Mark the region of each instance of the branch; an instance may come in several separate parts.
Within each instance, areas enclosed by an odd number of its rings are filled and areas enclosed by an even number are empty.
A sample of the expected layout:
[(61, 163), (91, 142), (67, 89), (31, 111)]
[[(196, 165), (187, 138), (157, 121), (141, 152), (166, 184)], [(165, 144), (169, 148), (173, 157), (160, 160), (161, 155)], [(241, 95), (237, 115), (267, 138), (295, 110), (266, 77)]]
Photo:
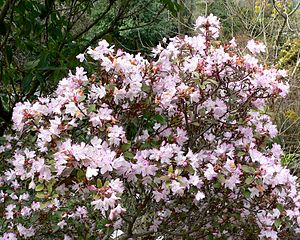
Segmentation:
[(291, 12), (283, 14), (279, 8), (277, 6), (275, 0), (272, 0), (272, 4), (273, 6), (276, 10), (283, 18), (287, 18), (294, 14), (297, 9), (298, 9), (300, 5), (300, 1), (298, 1), (296, 6), (295, 6)]
[(115, 2), (117, 0), (111, 0), (109, 4), (105, 11), (91, 24), (81, 32), (76, 35), (73, 39), (74, 40), (76, 40), (91, 29), (92, 28), (108, 13)]
[[(88, 3), (85, 8), (79, 11), (80, 13), (75, 20), (75, 14), (73, 20), (74, 18), (74, 20), (67, 30), (70, 31), (80, 19), (84, 14), (88, 8), (89, 7)], [(71, 15), (72, 10), (71, 8), (70, 13)], [(75, 13), (78, 14), (78, 12)]]
[[(10, 16), (10, 18), (9, 22), (10, 20), (9, 29), (8, 27), (7, 32), (5, 36), (3, 41), (0, 46), (0, 50), (1, 52), (6, 45), (6, 43), (10, 35), (12, 23), (13, 21), (13, 11), (12, 9)], [(13, 1), (12, 5), (11, 6), (13, 10), (14, 7), (15, 1)]]
[[(113, 24), (111, 24), (111, 26), (104, 31), (103, 31), (100, 33), (96, 35), (86, 44), (81, 48), (79, 52), (80, 52), (80, 53), (85, 51), (88, 47), (95, 43), (97, 40), (102, 38), (109, 33), (112, 32), (114, 27), (113, 28)], [(72, 58), (74, 57), (73, 55)]]
[(286, 18), (286, 14), (285, 16), (278, 8), (275, 2), (275, 0), (272, 0), (272, 4), (273, 6), (280, 15), (284, 18)]
[(280, 39), (280, 38), (283, 32), (285, 26), (287, 22), (288, 18), (284, 18), (284, 21), (281, 27), (278, 32), (277, 36), (275, 40), (274, 46), (275, 56), (274, 56), (276, 59), (277, 55), (278, 46)]
[(142, 25), (132, 27), (122, 28), (117, 30), (120, 31), (125, 31), (135, 29), (142, 28), (150, 25), (155, 22), (158, 18), (159, 16), (163, 11), (166, 7), (167, 5), (165, 4), (158, 12), (154, 18), (149, 22)]
[[(83, 52), (90, 46), (96, 42), (97, 40), (102, 38), (107, 34), (111, 32), (112, 32), (115, 27), (116, 23), (121, 19), (122, 19), (122, 16), (125, 10), (127, 10), (127, 9), (124, 5), (122, 9), (121, 10), (120, 8), (118, 13), (108, 28), (100, 33), (95, 35), (92, 39), (81, 48), (79, 52)], [(127, 6), (129, 2), (128, 0), (127, 4)], [(74, 56), (70, 57), (73, 58)]]
[(3, 22), (6, 15), (11, 5), (13, 4), (14, 0), (7, 0), (4, 5), (0, 13), (0, 24)]
[(293, 10), (287, 15), (290, 16), (293, 14), (294, 14), (294, 12), (298, 9), (300, 5), (300, 1), (298, 0), (297, 4)]
[(2, 136), (9, 125), (11, 123), (12, 111), (8, 111), (4, 108), (1, 97), (0, 99), (0, 119), (4, 120), (3, 121), (2, 127), (1, 125), (0, 128), (0, 136)]

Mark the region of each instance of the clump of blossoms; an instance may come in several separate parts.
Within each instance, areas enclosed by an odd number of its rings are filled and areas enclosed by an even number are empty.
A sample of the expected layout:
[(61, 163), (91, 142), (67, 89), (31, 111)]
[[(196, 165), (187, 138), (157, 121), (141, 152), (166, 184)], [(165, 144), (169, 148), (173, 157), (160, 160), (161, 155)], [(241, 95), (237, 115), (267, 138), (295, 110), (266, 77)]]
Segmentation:
[(261, 65), (255, 55), (266, 50), (260, 42), (250, 41), (243, 56), (233, 40), (223, 45), (218, 40), (220, 25), (217, 17), (211, 16), (198, 18), (195, 25), (196, 36), (174, 37), (153, 50), (153, 60), (149, 61), (139, 55), (132, 55), (120, 50), (116, 50), (105, 41), (100, 41), (96, 48), (91, 48), (77, 57), (87, 66), (97, 66), (89, 75), (83, 67), (78, 67), (60, 82), (54, 94), (31, 102), (18, 103), (14, 110), (13, 119), (16, 135), (6, 135), (6, 141), (1, 147), (2, 164), (6, 167), (1, 174), (0, 186), (1, 216), (1, 239), (77, 239), (84, 236), (88, 239), (108, 239), (118, 231), (121, 239), (148, 239), (162, 236), (166, 239), (276, 239), (285, 239), (299, 233), (300, 215), (299, 211), (300, 201), (297, 180), (280, 162), (282, 151), (279, 145), (271, 141), (278, 132), (265, 111), (268, 100), (287, 95), (289, 85), (285, 82), (286, 72)]

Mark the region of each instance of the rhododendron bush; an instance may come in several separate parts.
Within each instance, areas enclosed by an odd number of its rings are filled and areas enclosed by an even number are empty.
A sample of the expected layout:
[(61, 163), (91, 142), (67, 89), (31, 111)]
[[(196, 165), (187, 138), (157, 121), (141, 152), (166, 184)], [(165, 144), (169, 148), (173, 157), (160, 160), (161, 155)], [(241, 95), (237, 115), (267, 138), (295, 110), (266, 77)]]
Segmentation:
[[(256, 55), (265, 50), (264, 44), (251, 40), (242, 55), (234, 40), (222, 45), (218, 39), (220, 26), (217, 18), (211, 15), (206, 18), (201, 16), (196, 20), (195, 36), (176, 37), (162, 42), (153, 52), (153, 60), (147, 60), (138, 54), (134, 56), (121, 50), (116, 50), (105, 41), (100, 41), (96, 48), (91, 48), (77, 57), (86, 68), (78, 67), (60, 82), (54, 94), (31, 102), (17, 103), (13, 116), (15, 134), (7, 134), (1, 148), (2, 161), (5, 167), (1, 174), (1, 225), (2, 239), (34, 238), (39, 239), (55, 238), (60, 239), (109, 239), (118, 229), (122, 239), (154, 239), (160, 236), (166, 239), (285, 239), (300, 232), (300, 196), (296, 177), (280, 164), (282, 152), (280, 146), (272, 141), (278, 132), (265, 111), (269, 99), (286, 96), (288, 89), (285, 71), (260, 65)], [(87, 68), (94, 70), (87, 74)]]

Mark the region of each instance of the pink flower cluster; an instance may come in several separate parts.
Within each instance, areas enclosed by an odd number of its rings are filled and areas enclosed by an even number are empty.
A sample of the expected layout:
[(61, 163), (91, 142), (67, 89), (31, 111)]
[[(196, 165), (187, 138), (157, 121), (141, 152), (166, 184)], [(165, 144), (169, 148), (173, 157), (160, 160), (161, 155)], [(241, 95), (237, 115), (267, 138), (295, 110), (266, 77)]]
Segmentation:
[(54, 94), (32, 102), (18, 103), (14, 110), (13, 118), (15, 135), (6, 135), (6, 143), (0, 148), (7, 169), (0, 176), (0, 200), (4, 207), (4, 224), (0, 229), (4, 234), (0, 239), (30, 238), (35, 235), (42, 239), (44, 235), (72, 239), (76, 239), (84, 234), (96, 238), (107, 238), (117, 229), (121, 229), (125, 238), (167, 235), (189, 236), (195, 239), (219, 238), (249, 239), (255, 237), (263, 239), (278, 239), (298, 233), (300, 221), (300, 197), (297, 179), (279, 162), (283, 152), (278, 144), (272, 142), (278, 131), (265, 111), (269, 99), (286, 95), (289, 87), (285, 80), (285, 71), (266, 67), (260, 64), (253, 54), (264, 51), (264, 46), (253, 41), (248, 44), (249, 53), (241, 56), (234, 40), (224, 46), (215, 40), (219, 35), (220, 24), (215, 15), (196, 19), (196, 36), (176, 37), (162, 43), (154, 51), (154, 60), (149, 61), (138, 55), (134, 55), (115, 49), (105, 41), (100, 41), (96, 48), (89, 48), (87, 52), (77, 56), (81, 63), (88, 64), (85, 59), (92, 59), (97, 67), (89, 76), (83, 67), (78, 67), (65, 78), (60, 81)]

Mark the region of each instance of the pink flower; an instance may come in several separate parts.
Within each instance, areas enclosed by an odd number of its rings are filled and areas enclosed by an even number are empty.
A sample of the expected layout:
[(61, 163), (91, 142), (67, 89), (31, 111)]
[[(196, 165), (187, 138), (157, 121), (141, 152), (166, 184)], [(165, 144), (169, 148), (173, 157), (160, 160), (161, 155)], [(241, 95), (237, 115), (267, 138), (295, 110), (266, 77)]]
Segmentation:
[(65, 106), (66, 108), (65, 113), (70, 114), (72, 115), (70, 116), (75, 116), (75, 115), (79, 110), (74, 102), (70, 102)]
[(234, 48), (237, 47), (236, 41), (234, 36), (232, 39), (232, 40), (229, 41), (230, 45), (230, 47)]
[(229, 188), (229, 189), (233, 190), (238, 187), (237, 186), (236, 184), (240, 183), (239, 175), (235, 174), (233, 174), (230, 178), (225, 180), (225, 187)]
[(10, 205), (7, 205), (6, 209), (5, 209), (6, 211), (5, 215), (6, 219), (14, 219), (14, 213), (13, 211), (16, 207), (16, 205), (12, 204), (8, 204)]
[(217, 120), (218, 119), (224, 116), (224, 115), (227, 111), (227, 105), (224, 103), (225, 102), (219, 99), (217, 99), (215, 103), (216, 104), (213, 111), (214, 111), (214, 116)]
[(8, 232), (10, 233), (4, 233), (4, 234), (1, 238), (0, 236), (0, 240), (17, 240), (17, 237), (15, 233), (14, 233)]
[(259, 43), (255, 42), (253, 39), (249, 41), (248, 40), (247, 47), (251, 53), (255, 54), (256, 53), (265, 52), (266, 47), (263, 43)]
[(76, 210), (75, 216), (79, 218), (83, 218), (87, 217), (88, 212), (86, 207), (84, 206), (78, 206)]
[(31, 208), (27, 207), (23, 207), (21, 210), (21, 215), (23, 216), (27, 216), (31, 214)]
[(178, 181), (172, 180), (171, 185), (171, 189), (173, 193), (177, 194), (182, 196), (184, 193), (185, 188), (186, 187), (182, 186), (181, 185)]
[(118, 193), (122, 193), (124, 190), (123, 182), (119, 179), (114, 179), (116, 180), (112, 180), (109, 185), (110, 185), (111, 189), (115, 192)]
[(33, 211), (35, 211), (39, 209), (40, 209), (40, 203), (38, 202), (32, 202), (31, 207)]
[(271, 229), (266, 229), (268, 230), (262, 230), (259, 236), (262, 238), (264, 238), (274, 240), (278, 239), (278, 237), (277, 232)]
[(25, 239), (28, 238), (29, 238), (35, 235), (35, 231), (33, 227), (28, 228), (28, 229), (23, 226), (22, 224), (18, 224), (17, 227), (19, 234), (25, 238)]
[(103, 213), (104, 215), (105, 211), (109, 210), (109, 208), (113, 208), (115, 206), (116, 202), (119, 198), (117, 197), (116, 196), (114, 192), (109, 198), (104, 197), (106, 198), (102, 199), (104, 200), (100, 199), (91, 202), (91, 205), (95, 206), (94, 207), (94, 209), (99, 210)]
[(245, 66), (249, 69), (250, 69), (258, 67), (258, 59), (257, 59), (254, 57), (248, 54), (244, 56)]
[(111, 210), (108, 218), (111, 220), (112, 220), (118, 217), (121, 213), (125, 212), (126, 209), (121, 207), (120, 203), (119, 205), (118, 203), (117, 207)]
[(186, 131), (180, 128), (177, 128), (176, 131), (177, 131), (176, 136), (176, 142), (181, 146), (188, 140), (187, 133)]
[(114, 126), (109, 128), (109, 132), (108, 135), (110, 144), (113, 145), (118, 146), (120, 144), (121, 140), (125, 141), (125, 133), (122, 126), (120, 126), (114, 125)]
[(216, 177), (217, 177), (218, 174), (214, 171), (213, 165), (209, 163), (208, 165), (207, 163), (207, 168), (204, 173), (204, 176), (208, 179), (206, 180), (211, 180)]

